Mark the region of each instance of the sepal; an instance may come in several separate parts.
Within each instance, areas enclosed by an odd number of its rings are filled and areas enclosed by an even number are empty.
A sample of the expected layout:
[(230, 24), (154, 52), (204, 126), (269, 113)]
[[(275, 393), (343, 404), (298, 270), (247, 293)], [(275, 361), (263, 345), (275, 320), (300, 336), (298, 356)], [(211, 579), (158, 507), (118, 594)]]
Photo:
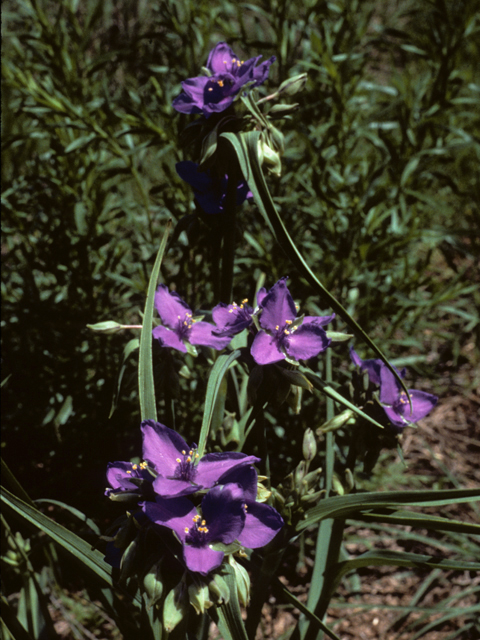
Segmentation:
[(162, 597), (164, 589), (163, 588), (163, 583), (160, 569), (161, 565), (161, 560), (152, 565), (143, 580), (143, 586), (148, 599), (148, 608), (150, 608), (156, 604)]
[(250, 579), (248, 573), (245, 568), (236, 561), (234, 557), (230, 555), (227, 560), (234, 570), (235, 576), (235, 582), (237, 590), (238, 599), (243, 606), (248, 606), (250, 599)]
[(181, 580), (167, 595), (165, 599), (163, 613), (163, 624), (165, 629), (169, 634), (182, 620), (186, 615), (189, 605), (189, 595), (184, 576)]

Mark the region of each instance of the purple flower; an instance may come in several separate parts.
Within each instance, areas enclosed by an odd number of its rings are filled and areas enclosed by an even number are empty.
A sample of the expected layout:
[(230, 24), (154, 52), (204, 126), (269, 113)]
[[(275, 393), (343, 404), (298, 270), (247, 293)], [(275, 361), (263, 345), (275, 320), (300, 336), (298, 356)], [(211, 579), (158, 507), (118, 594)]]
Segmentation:
[(238, 466), (249, 465), (259, 462), (259, 458), (236, 452), (211, 453), (200, 457), (193, 446), (188, 446), (184, 439), (176, 432), (159, 423), (152, 420), (145, 420), (141, 426), (143, 437), (143, 457), (154, 469), (158, 475), (153, 481), (153, 489), (159, 496), (171, 498), (193, 493), (198, 490), (211, 488), (224, 473)]
[[(366, 371), (371, 382), (376, 385), (380, 385), (380, 378), (381, 370), (384, 365), (383, 361), (380, 359), (374, 359), (362, 360), (354, 350), (353, 347), (350, 347), (350, 355), (353, 363), (359, 367), (361, 371)], [(406, 370), (405, 368), (400, 371), (395, 369), (401, 378), (404, 378), (406, 374)]]
[[(194, 195), (199, 205), (206, 214), (217, 214), (223, 212), (227, 188), (228, 178), (228, 174), (221, 178), (213, 176), (210, 170), (202, 171), (198, 171), (198, 164), (190, 161), (182, 161), (175, 165), (178, 175), (193, 188)], [(246, 181), (242, 180), (238, 183), (237, 190), (237, 205), (239, 206), (249, 197), (253, 197), (248, 188)]]
[(182, 83), (182, 93), (173, 102), (173, 108), (182, 113), (190, 114), (203, 113), (207, 118), (213, 113), (222, 112), (230, 106), (241, 89), (247, 85), (254, 87), (263, 83), (268, 77), (270, 65), (275, 61), (275, 56), (256, 66), (262, 55), (245, 61), (240, 60), (225, 42), (219, 42), (210, 53), (207, 62), (207, 69), (212, 73), (211, 77), (201, 76), (188, 79)]
[(283, 278), (276, 283), (267, 293), (263, 288), (256, 294), (261, 313), (259, 321), (262, 329), (255, 337), (251, 349), (251, 353), (257, 364), (264, 365), (280, 361), (288, 357), (297, 360), (303, 360), (311, 358), (327, 348), (331, 341), (322, 327), (330, 322), (335, 316), (319, 317), (308, 316), (297, 319), (297, 311), (295, 304)]
[(232, 337), (251, 325), (253, 321), (252, 317), (254, 312), (253, 308), (248, 305), (248, 300), (245, 298), (239, 306), (234, 302), (229, 305), (220, 302), (212, 311), (212, 316), (217, 328), (214, 333), (219, 336), (228, 336)]
[(216, 327), (208, 322), (198, 321), (193, 318), (192, 311), (176, 292), (170, 292), (165, 285), (160, 284), (155, 294), (155, 306), (164, 325), (155, 327), (152, 332), (154, 338), (158, 339), (162, 346), (174, 348), (183, 352), (187, 352), (186, 342), (195, 345), (207, 346), (219, 350), (227, 346), (231, 338), (227, 336), (219, 336), (214, 334)]
[(201, 504), (201, 516), (188, 498), (180, 498), (173, 500), (168, 500), (157, 498), (157, 502), (146, 502), (143, 506), (144, 511), (148, 518), (157, 524), (172, 529), (183, 544), (183, 555), (186, 566), (192, 571), (205, 575), (220, 566), (225, 552), (212, 549), (210, 545), (217, 543), (230, 544), (241, 534), (246, 519), (244, 506), (243, 491), (239, 485), (232, 483), (222, 486), (213, 487), (204, 497)]
[(118, 462), (108, 463), (106, 477), (110, 487), (105, 490), (106, 497), (114, 497), (115, 495), (123, 493), (142, 494), (150, 489), (155, 475), (148, 470), (148, 463), (144, 462), (137, 464), (129, 462)]
[[(412, 405), (412, 412), (410, 408), (410, 404), (407, 395), (394, 375), (381, 359), (362, 360), (351, 347), (350, 352), (352, 361), (363, 371), (367, 372), (371, 383), (379, 387), (379, 401), (390, 422), (395, 428), (400, 429), (409, 424), (416, 422), (426, 416), (436, 404), (438, 400), (436, 396), (420, 391), (412, 389), (408, 390)], [(405, 377), (406, 369), (399, 371), (395, 369), (401, 378)]]
[(284, 524), (283, 520), (278, 512), (271, 506), (256, 501), (257, 493), (257, 471), (250, 465), (244, 465), (226, 472), (218, 481), (219, 484), (236, 483), (241, 486), (244, 492), (244, 506), (246, 518), (243, 530), (237, 538), (240, 543), (245, 547), (250, 548), (257, 548), (262, 547), (269, 543), (277, 534)]
[(431, 394), (421, 391), (413, 389), (408, 390), (411, 399), (412, 409), (410, 409), (410, 404), (407, 396), (400, 384), (391, 371), (383, 364), (380, 374), (380, 401), (385, 412), (390, 421), (397, 429), (401, 429), (410, 423), (414, 423), (423, 418), (431, 411), (438, 401), (437, 397)]

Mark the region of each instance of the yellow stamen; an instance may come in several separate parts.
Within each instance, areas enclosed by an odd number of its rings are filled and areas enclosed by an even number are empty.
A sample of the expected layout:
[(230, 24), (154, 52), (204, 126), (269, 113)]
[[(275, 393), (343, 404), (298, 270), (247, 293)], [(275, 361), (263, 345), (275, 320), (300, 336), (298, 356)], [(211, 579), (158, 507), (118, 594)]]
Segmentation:
[(181, 463), (181, 459), (179, 458), (177, 458), (176, 461), (177, 463)]
[(224, 82), (221, 80), (219, 80), (218, 83), (219, 86), (222, 87), (224, 86)]
[(246, 298), (242, 300), (243, 305), (244, 304), (247, 304), (248, 302), (248, 298), (247, 300)]
[(189, 532), (189, 528), (187, 527), (184, 528), (185, 533), (188, 533)]
[(191, 458), (189, 455), (186, 460), (186, 462), (190, 463), (191, 462)]
[(133, 472), (131, 470), (127, 470), (126, 472), (127, 474), (131, 474)]
[(137, 464), (133, 464), (132, 467), (133, 470), (136, 470), (138, 468)]
[(208, 89), (209, 92), (213, 91), (213, 89), (214, 88), (210, 87)]
[(287, 320), (284, 322), (288, 325), (292, 324), (293, 321), (291, 320)]
[(275, 329), (278, 330), (279, 330), (279, 325), (276, 325)]

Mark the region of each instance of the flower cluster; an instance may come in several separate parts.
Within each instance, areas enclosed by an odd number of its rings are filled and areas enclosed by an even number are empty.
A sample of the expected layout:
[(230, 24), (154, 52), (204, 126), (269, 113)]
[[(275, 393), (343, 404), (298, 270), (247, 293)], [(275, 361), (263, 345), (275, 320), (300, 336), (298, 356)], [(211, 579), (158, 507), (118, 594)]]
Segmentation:
[[(257, 473), (252, 465), (260, 461), (257, 457), (235, 452), (211, 453), (200, 457), (195, 446), (189, 446), (178, 433), (153, 420), (145, 420), (141, 426), (143, 441), (143, 462), (139, 464), (124, 462), (109, 463), (107, 470), (107, 480), (110, 485), (105, 494), (112, 499), (134, 498), (150, 522), (173, 531), (182, 544), (183, 559), (186, 567), (191, 571), (206, 575), (221, 565), (225, 552), (211, 546), (219, 543), (226, 545), (238, 541), (239, 545), (250, 548), (259, 548), (272, 540), (283, 526), (283, 520), (273, 507), (256, 501), (257, 493)], [(193, 500), (194, 494), (206, 491), (199, 507)]]
[[(390, 369), (379, 359), (362, 360), (352, 347), (350, 353), (353, 363), (358, 366), (360, 370), (367, 373), (370, 383), (379, 389), (379, 400), (382, 408), (388, 419), (389, 423), (395, 430), (400, 431), (405, 427), (423, 418), (431, 411), (438, 401), (438, 397), (425, 392), (413, 389), (408, 390), (410, 401), (399, 382)], [(406, 370), (396, 371), (403, 380), (406, 374)]]
[[(285, 278), (281, 278), (268, 292), (264, 287), (257, 292), (258, 307), (254, 309), (247, 304), (249, 300), (244, 300), (240, 305), (233, 303), (229, 305), (221, 303), (212, 310), (212, 315), (215, 325), (194, 318), (191, 310), (176, 292), (170, 292), (165, 285), (160, 285), (155, 295), (155, 304), (163, 324), (153, 329), (153, 336), (160, 341), (162, 346), (171, 347), (186, 352), (185, 343), (208, 346), (218, 350), (224, 348), (236, 334), (247, 328), (253, 337), (250, 352), (257, 365), (265, 365), (275, 363), (286, 359), (305, 360), (314, 357), (327, 348), (331, 342), (323, 327), (332, 321), (334, 316), (297, 316), (297, 308), (287, 287)], [(259, 331), (253, 318), (258, 319)]]
[(225, 42), (219, 42), (210, 53), (207, 61), (206, 70), (208, 75), (190, 78), (182, 82), (182, 93), (173, 102), (174, 109), (185, 114), (202, 114), (207, 118), (214, 113), (222, 112), (230, 106), (240, 91), (248, 86), (255, 87), (263, 83), (268, 77), (270, 65), (276, 60), (275, 56), (264, 62), (257, 65), (262, 56), (258, 56), (245, 61), (241, 60)]

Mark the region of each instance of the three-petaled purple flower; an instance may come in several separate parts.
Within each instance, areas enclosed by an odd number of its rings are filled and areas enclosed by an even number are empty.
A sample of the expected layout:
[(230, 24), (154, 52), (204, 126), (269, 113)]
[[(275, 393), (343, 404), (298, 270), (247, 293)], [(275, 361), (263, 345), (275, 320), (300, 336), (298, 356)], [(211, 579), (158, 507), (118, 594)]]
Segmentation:
[[(213, 176), (210, 170), (202, 171), (198, 171), (198, 164), (190, 161), (183, 161), (176, 164), (176, 170), (179, 176), (193, 188), (194, 195), (199, 205), (206, 214), (217, 214), (224, 212), (224, 207), (228, 180), (228, 176), (220, 177)], [(245, 180), (241, 180), (237, 186), (237, 206), (241, 205), (247, 197), (251, 197), (252, 195)]]
[(164, 325), (157, 326), (152, 331), (153, 337), (159, 340), (162, 346), (171, 347), (183, 352), (187, 352), (186, 342), (195, 345), (209, 346), (219, 351), (228, 345), (231, 338), (227, 336), (219, 336), (214, 333), (216, 327), (210, 323), (194, 319), (192, 311), (176, 292), (170, 292), (166, 286), (161, 283), (155, 294), (155, 306)]
[[(188, 498), (179, 498), (175, 500), (168, 500), (157, 498), (157, 502), (144, 502), (143, 509), (148, 518), (157, 524), (173, 530), (183, 545), (183, 555), (186, 566), (190, 570), (205, 575), (220, 566), (225, 552), (211, 547), (217, 543), (230, 544), (237, 540), (241, 544), (254, 548), (263, 546), (272, 540), (283, 525), (283, 520), (275, 510), (267, 505), (257, 505), (252, 494), (251, 479), (243, 482), (230, 482), (213, 487), (204, 497), (201, 504), (201, 515)], [(243, 467), (243, 471), (250, 479), (253, 477), (248, 467)], [(237, 479), (243, 475), (240, 468)], [(253, 511), (256, 515), (250, 516), (249, 511)], [(248, 485), (248, 491), (243, 487)], [(256, 510), (255, 505), (261, 509)]]
[(326, 349), (331, 341), (322, 327), (332, 321), (335, 315), (324, 317), (318, 316), (307, 316), (297, 319), (297, 310), (292, 297), (286, 285), (285, 278), (281, 278), (268, 292), (263, 287), (257, 294), (257, 299), (261, 314), (259, 320), (261, 329), (254, 339), (251, 349), (251, 353), (257, 364), (264, 365), (277, 362), (283, 360), (287, 357), (297, 360), (305, 360), (315, 356)]
[(106, 495), (111, 498), (120, 493), (141, 494), (153, 499), (153, 492), (161, 497), (170, 498), (192, 494), (199, 490), (212, 488), (224, 474), (240, 466), (250, 465), (260, 461), (257, 457), (235, 452), (210, 453), (200, 457), (194, 446), (188, 446), (184, 439), (175, 431), (153, 420), (145, 420), (141, 425), (143, 440), (142, 452), (143, 462), (136, 464), (125, 462), (108, 463), (107, 472), (107, 480), (112, 488), (106, 489)]
[(234, 302), (232, 304), (220, 303), (212, 310), (212, 316), (217, 328), (214, 333), (219, 336), (228, 336), (232, 337), (250, 326), (253, 322), (253, 316), (254, 312), (253, 308), (248, 305), (248, 299), (244, 299), (239, 305)]
[(212, 76), (200, 76), (188, 79), (182, 83), (182, 93), (173, 102), (173, 107), (181, 113), (192, 114), (203, 113), (207, 118), (213, 113), (222, 112), (230, 106), (241, 89), (247, 85), (254, 87), (263, 83), (268, 77), (270, 65), (276, 60), (275, 56), (256, 66), (262, 55), (245, 61), (241, 60), (225, 42), (219, 42), (209, 54), (206, 67)]
[(194, 446), (190, 447), (178, 433), (153, 420), (147, 420), (142, 423), (143, 443), (143, 457), (156, 471), (158, 475), (153, 482), (153, 488), (156, 494), (168, 498), (190, 494), (202, 489), (208, 489), (214, 486), (221, 476), (237, 466), (250, 465), (260, 461), (257, 457), (235, 452), (208, 453), (200, 458)]
[[(438, 398), (431, 394), (418, 390), (408, 389), (411, 401), (411, 409), (408, 397), (397, 379), (381, 359), (362, 360), (351, 347), (350, 354), (353, 362), (362, 370), (367, 372), (371, 382), (379, 387), (379, 398), (381, 405), (391, 424), (398, 430), (425, 417), (433, 408), (437, 404)], [(401, 378), (405, 377), (406, 369), (399, 372)]]

